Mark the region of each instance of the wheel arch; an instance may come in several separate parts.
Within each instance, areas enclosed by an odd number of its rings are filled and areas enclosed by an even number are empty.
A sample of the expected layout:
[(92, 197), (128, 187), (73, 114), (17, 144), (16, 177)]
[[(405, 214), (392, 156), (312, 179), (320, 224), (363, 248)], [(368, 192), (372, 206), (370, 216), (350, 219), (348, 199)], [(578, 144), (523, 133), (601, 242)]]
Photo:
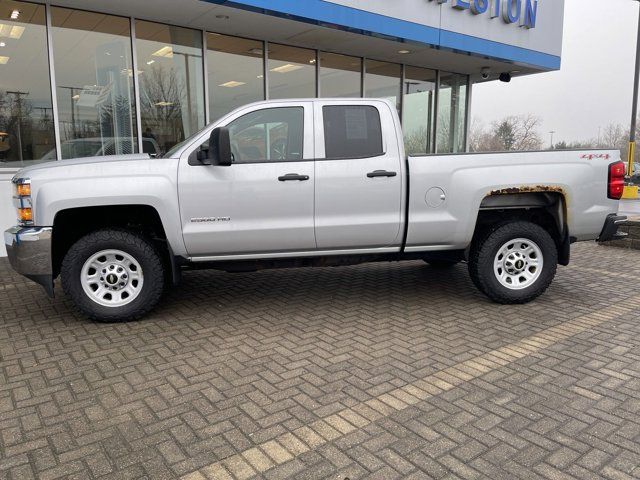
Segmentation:
[(562, 265), (568, 265), (570, 260), (570, 250), (571, 238), (569, 233), (567, 217), (568, 213), (567, 206), (566, 193), (561, 189), (554, 189), (542, 186), (537, 189), (529, 188), (523, 191), (518, 189), (509, 189), (492, 192), (482, 200), (475, 228), (474, 239), (489, 229), (496, 228), (505, 223), (522, 220), (536, 224), (547, 230), (556, 243), (558, 250), (558, 263)]
[(94, 231), (110, 228), (125, 230), (140, 234), (152, 240), (166, 264), (166, 271), (172, 273), (172, 279), (176, 278), (174, 255), (159, 213), (153, 206), (141, 204), (132, 204), (128, 205), (116, 205), (86, 206), (61, 210), (56, 213), (53, 224), (52, 253), (53, 278), (59, 275), (63, 259), (70, 247), (82, 237)]

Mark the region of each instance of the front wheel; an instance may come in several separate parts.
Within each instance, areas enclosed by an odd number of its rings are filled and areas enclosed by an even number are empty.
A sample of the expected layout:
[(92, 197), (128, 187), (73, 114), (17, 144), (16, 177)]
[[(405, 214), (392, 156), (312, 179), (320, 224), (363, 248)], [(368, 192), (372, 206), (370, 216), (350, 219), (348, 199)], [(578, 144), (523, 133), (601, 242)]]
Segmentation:
[(101, 230), (87, 235), (79, 240), (70, 248), (63, 261), (61, 271), (62, 288), (80, 311), (93, 320), (105, 322), (115, 322), (133, 320), (140, 318), (150, 311), (159, 301), (164, 287), (164, 276), (162, 260), (151, 242), (142, 237), (130, 232), (118, 230)]
[(529, 302), (543, 294), (552, 282), (556, 272), (558, 260), (558, 253), (556, 244), (548, 232), (540, 226), (529, 222), (520, 221), (505, 224), (484, 234), (474, 241), (471, 249), (469, 261), (469, 272), (474, 283), (482, 292), (495, 302), (503, 304), (520, 304)]

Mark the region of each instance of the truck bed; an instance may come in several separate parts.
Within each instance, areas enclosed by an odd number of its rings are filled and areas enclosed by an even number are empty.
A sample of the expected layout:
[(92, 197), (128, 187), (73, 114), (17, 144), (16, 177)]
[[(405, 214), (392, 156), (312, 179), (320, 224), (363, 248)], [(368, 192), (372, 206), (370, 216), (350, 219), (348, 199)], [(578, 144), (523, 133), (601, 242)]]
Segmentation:
[(607, 198), (608, 166), (621, 158), (618, 150), (568, 150), (562, 151), (519, 152), (409, 156), (407, 161), (409, 173), (408, 227), (405, 251), (453, 250), (466, 248), (472, 240), (478, 212), (485, 208), (491, 208), (491, 197), (532, 193), (547, 193), (559, 195), (564, 205), (563, 216), (572, 238), (578, 241), (597, 239), (607, 214), (617, 213), (618, 201)]

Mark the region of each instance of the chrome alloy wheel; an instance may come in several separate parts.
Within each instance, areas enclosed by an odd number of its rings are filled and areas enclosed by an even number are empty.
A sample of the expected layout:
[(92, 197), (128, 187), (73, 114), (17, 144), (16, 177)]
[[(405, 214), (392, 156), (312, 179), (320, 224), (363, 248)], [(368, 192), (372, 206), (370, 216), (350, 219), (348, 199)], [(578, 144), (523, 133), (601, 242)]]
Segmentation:
[(144, 278), (141, 266), (131, 255), (119, 250), (103, 250), (90, 257), (84, 264), (81, 271), (81, 285), (86, 295), (95, 302), (105, 307), (119, 307), (129, 304), (137, 298), (142, 290)]
[(536, 243), (530, 240), (523, 238), (518, 238), (505, 243), (498, 251), (494, 260), (494, 273), (501, 285), (511, 290), (521, 290), (527, 288), (535, 283), (542, 273), (544, 262), (542, 251)]

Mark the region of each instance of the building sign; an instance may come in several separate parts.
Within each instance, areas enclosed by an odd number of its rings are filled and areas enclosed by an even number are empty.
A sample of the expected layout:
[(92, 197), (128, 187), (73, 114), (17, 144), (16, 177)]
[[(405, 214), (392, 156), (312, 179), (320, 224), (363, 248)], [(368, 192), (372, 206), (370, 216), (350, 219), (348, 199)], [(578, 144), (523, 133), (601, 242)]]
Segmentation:
[(482, 57), (532, 68), (539, 71), (558, 70), (561, 64), (564, 11), (565, 0), (232, 0), (201, 0), (221, 5), (232, 5), (254, 12), (295, 19), (325, 28), (333, 28), (357, 34), (377, 36), (384, 41), (403, 42), (416, 45), (416, 51), (420, 45), (458, 52), (465, 52)]
[[(493, 18), (502, 18), (505, 23), (512, 24), (518, 24), (524, 28), (531, 29), (536, 27), (538, 4), (538, 0), (435, 0), (438, 4), (450, 3), (454, 9), (470, 11), (474, 15), (486, 14)], [(429, 0), (431, 2), (435, 1)]]

